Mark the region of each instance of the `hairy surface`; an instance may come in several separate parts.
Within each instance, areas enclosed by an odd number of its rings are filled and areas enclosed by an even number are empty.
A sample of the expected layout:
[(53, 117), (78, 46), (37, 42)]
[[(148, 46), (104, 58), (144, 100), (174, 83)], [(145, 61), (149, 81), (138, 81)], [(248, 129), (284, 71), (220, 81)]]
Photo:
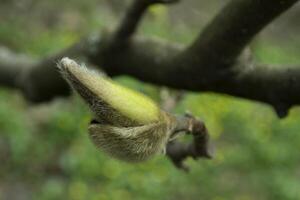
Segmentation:
[(92, 121), (89, 127), (89, 131), (90, 137), (94, 144), (102, 150), (112, 156), (118, 159), (130, 162), (137, 162), (146, 160), (159, 153), (165, 152), (166, 146), (175, 128), (175, 124), (172, 116), (160, 110), (156, 104), (150, 99), (145, 96), (118, 85), (114, 83), (110, 80), (84, 67), (79, 65), (74, 61), (64, 57), (58, 65), (63, 76), (69, 83), (89, 105), (96, 116), (96, 119)]
[(160, 110), (156, 103), (149, 98), (140, 93), (134, 91), (116, 84), (112, 82), (109, 78), (102, 76), (95, 72), (87, 69), (86, 67), (79, 65), (74, 61), (67, 58), (63, 58), (60, 63), (60, 68), (64, 75), (71, 84), (75, 90), (81, 90), (79, 93), (89, 98), (82, 97), (88, 100), (92, 107), (92, 110), (96, 110), (101, 113), (96, 113), (96, 116), (106, 114), (106, 107), (110, 106), (109, 107), (110, 112), (115, 111), (119, 112), (118, 116), (122, 115), (124, 117), (129, 118), (125, 121), (133, 121), (141, 125), (158, 121), (160, 116)]
[(95, 145), (105, 152), (114, 157), (121, 160), (129, 162), (138, 162), (146, 160), (157, 154), (164, 152), (170, 135), (167, 124), (162, 122), (158, 122), (141, 126), (131, 127), (117, 127), (109, 125), (97, 124), (91, 124), (89, 127), (89, 133), (91, 138)]

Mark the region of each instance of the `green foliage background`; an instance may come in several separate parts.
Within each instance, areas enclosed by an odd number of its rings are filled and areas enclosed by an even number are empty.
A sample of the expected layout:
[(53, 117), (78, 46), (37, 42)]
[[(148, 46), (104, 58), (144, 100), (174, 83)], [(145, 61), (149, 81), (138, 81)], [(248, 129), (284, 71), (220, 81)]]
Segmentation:
[[(299, 154), (300, 136), (300, 111), (298, 107), (294, 107), (287, 118), (279, 120), (272, 109), (267, 105), (227, 96), (207, 93), (188, 93), (172, 112), (179, 113), (188, 110), (205, 121), (212, 135), (213, 142), (216, 147), (215, 157), (212, 161), (200, 160), (187, 160), (192, 172), (187, 174), (177, 170), (165, 157), (161, 156), (145, 163), (132, 165), (112, 159), (97, 150), (88, 139), (86, 128), (91, 116), (87, 108), (77, 96), (61, 99), (59, 98), (41, 105), (29, 105), (19, 92), (0, 88), (0, 199), (33, 199), (40, 200), (63, 199), (85, 200), (154, 199), (210, 199), (215, 200), (236, 199), (240, 200), (261, 199), (282, 199), (289, 200), (300, 199), (300, 158)], [(116, 23), (116, 17), (108, 11), (108, 7), (103, 0), (99, 4), (92, 0), (86, 1), (73, 0), (65, 4), (55, 1), (42, 1), (34, 5), (36, 10), (48, 8), (47, 12), (52, 12), (60, 6), (61, 10), (55, 11), (61, 18), (50, 28), (43, 23), (44, 18), (29, 22), (25, 19), (33, 18), (38, 14), (34, 12), (13, 16), (7, 15), (0, 20), (0, 42), (18, 51), (37, 57), (41, 57), (57, 51), (69, 45), (85, 34), (97, 31), (105, 25), (111, 27)], [(168, 8), (152, 7), (140, 32), (148, 36), (154, 36), (183, 43), (191, 42), (197, 33), (193, 28), (186, 26), (177, 27), (168, 20)], [(256, 58), (262, 62), (271, 63), (299, 63), (299, 46), (291, 45), (296, 39), (289, 42), (276, 38), (262, 41), (258, 39), (252, 44)], [(129, 77), (120, 77), (115, 80), (125, 85), (146, 94), (159, 101), (159, 88), (151, 85), (142, 83)]]

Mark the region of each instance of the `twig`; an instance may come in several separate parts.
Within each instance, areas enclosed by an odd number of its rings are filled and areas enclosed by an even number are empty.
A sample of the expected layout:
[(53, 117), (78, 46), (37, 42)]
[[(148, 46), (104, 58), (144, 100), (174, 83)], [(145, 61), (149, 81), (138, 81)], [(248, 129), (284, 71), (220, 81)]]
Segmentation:
[(212, 157), (209, 147), (209, 135), (204, 123), (191, 115), (186, 115), (184, 118), (180, 117), (178, 119), (181, 123), (178, 131), (188, 131), (186, 132), (192, 134), (193, 138), (192, 142), (188, 144), (176, 141), (172, 141), (168, 143), (167, 148), (167, 155), (176, 167), (183, 170), (187, 172), (190, 169), (183, 163), (189, 156), (196, 160), (199, 158), (211, 159)]
[(133, 33), (134, 33), (138, 26), (138, 24), (149, 6), (160, 3), (163, 4), (167, 4), (176, 2), (179, 0), (133, 0), (133, 2), (130, 6), (125, 15), (123, 19), (120, 23), (116, 30), (114, 37), (115, 41), (124, 41), (128, 40)]

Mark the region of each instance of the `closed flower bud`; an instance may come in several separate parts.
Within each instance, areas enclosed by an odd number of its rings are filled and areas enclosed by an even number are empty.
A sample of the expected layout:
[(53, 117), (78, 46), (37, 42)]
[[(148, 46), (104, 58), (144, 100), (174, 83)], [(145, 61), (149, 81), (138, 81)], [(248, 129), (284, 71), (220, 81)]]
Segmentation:
[(63, 76), (71, 86), (84, 100), (89, 106), (95, 117), (91, 122), (88, 128), (90, 137), (94, 144), (102, 150), (112, 156), (118, 159), (130, 162), (137, 162), (146, 160), (157, 154), (164, 152), (167, 144), (176, 126), (176, 121), (173, 116), (163, 111), (149, 98), (144, 95), (122, 86), (115, 83), (110, 79), (76, 63), (76, 62), (68, 58), (64, 58), (59, 62), (58, 66)]

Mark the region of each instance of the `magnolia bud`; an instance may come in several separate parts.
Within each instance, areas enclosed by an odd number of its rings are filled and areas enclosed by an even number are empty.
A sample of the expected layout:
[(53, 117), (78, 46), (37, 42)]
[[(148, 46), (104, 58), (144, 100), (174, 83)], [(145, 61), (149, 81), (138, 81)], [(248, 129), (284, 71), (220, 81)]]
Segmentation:
[(141, 94), (117, 84), (107, 77), (101, 75), (78, 64), (74, 61), (68, 58), (64, 58), (59, 62), (58, 66), (63, 76), (72, 87), (85, 101), (89, 106), (95, 117), (91, 122), (88, 128), (90, 137), (95, 145), (105, 152), (118, 159), (130, 162), (137, 162), (146, 160), (157, 154), (164, 152), (168, 142), (173, 135), (176, 125), (176, 118), (160, 109), (151, 99)]

